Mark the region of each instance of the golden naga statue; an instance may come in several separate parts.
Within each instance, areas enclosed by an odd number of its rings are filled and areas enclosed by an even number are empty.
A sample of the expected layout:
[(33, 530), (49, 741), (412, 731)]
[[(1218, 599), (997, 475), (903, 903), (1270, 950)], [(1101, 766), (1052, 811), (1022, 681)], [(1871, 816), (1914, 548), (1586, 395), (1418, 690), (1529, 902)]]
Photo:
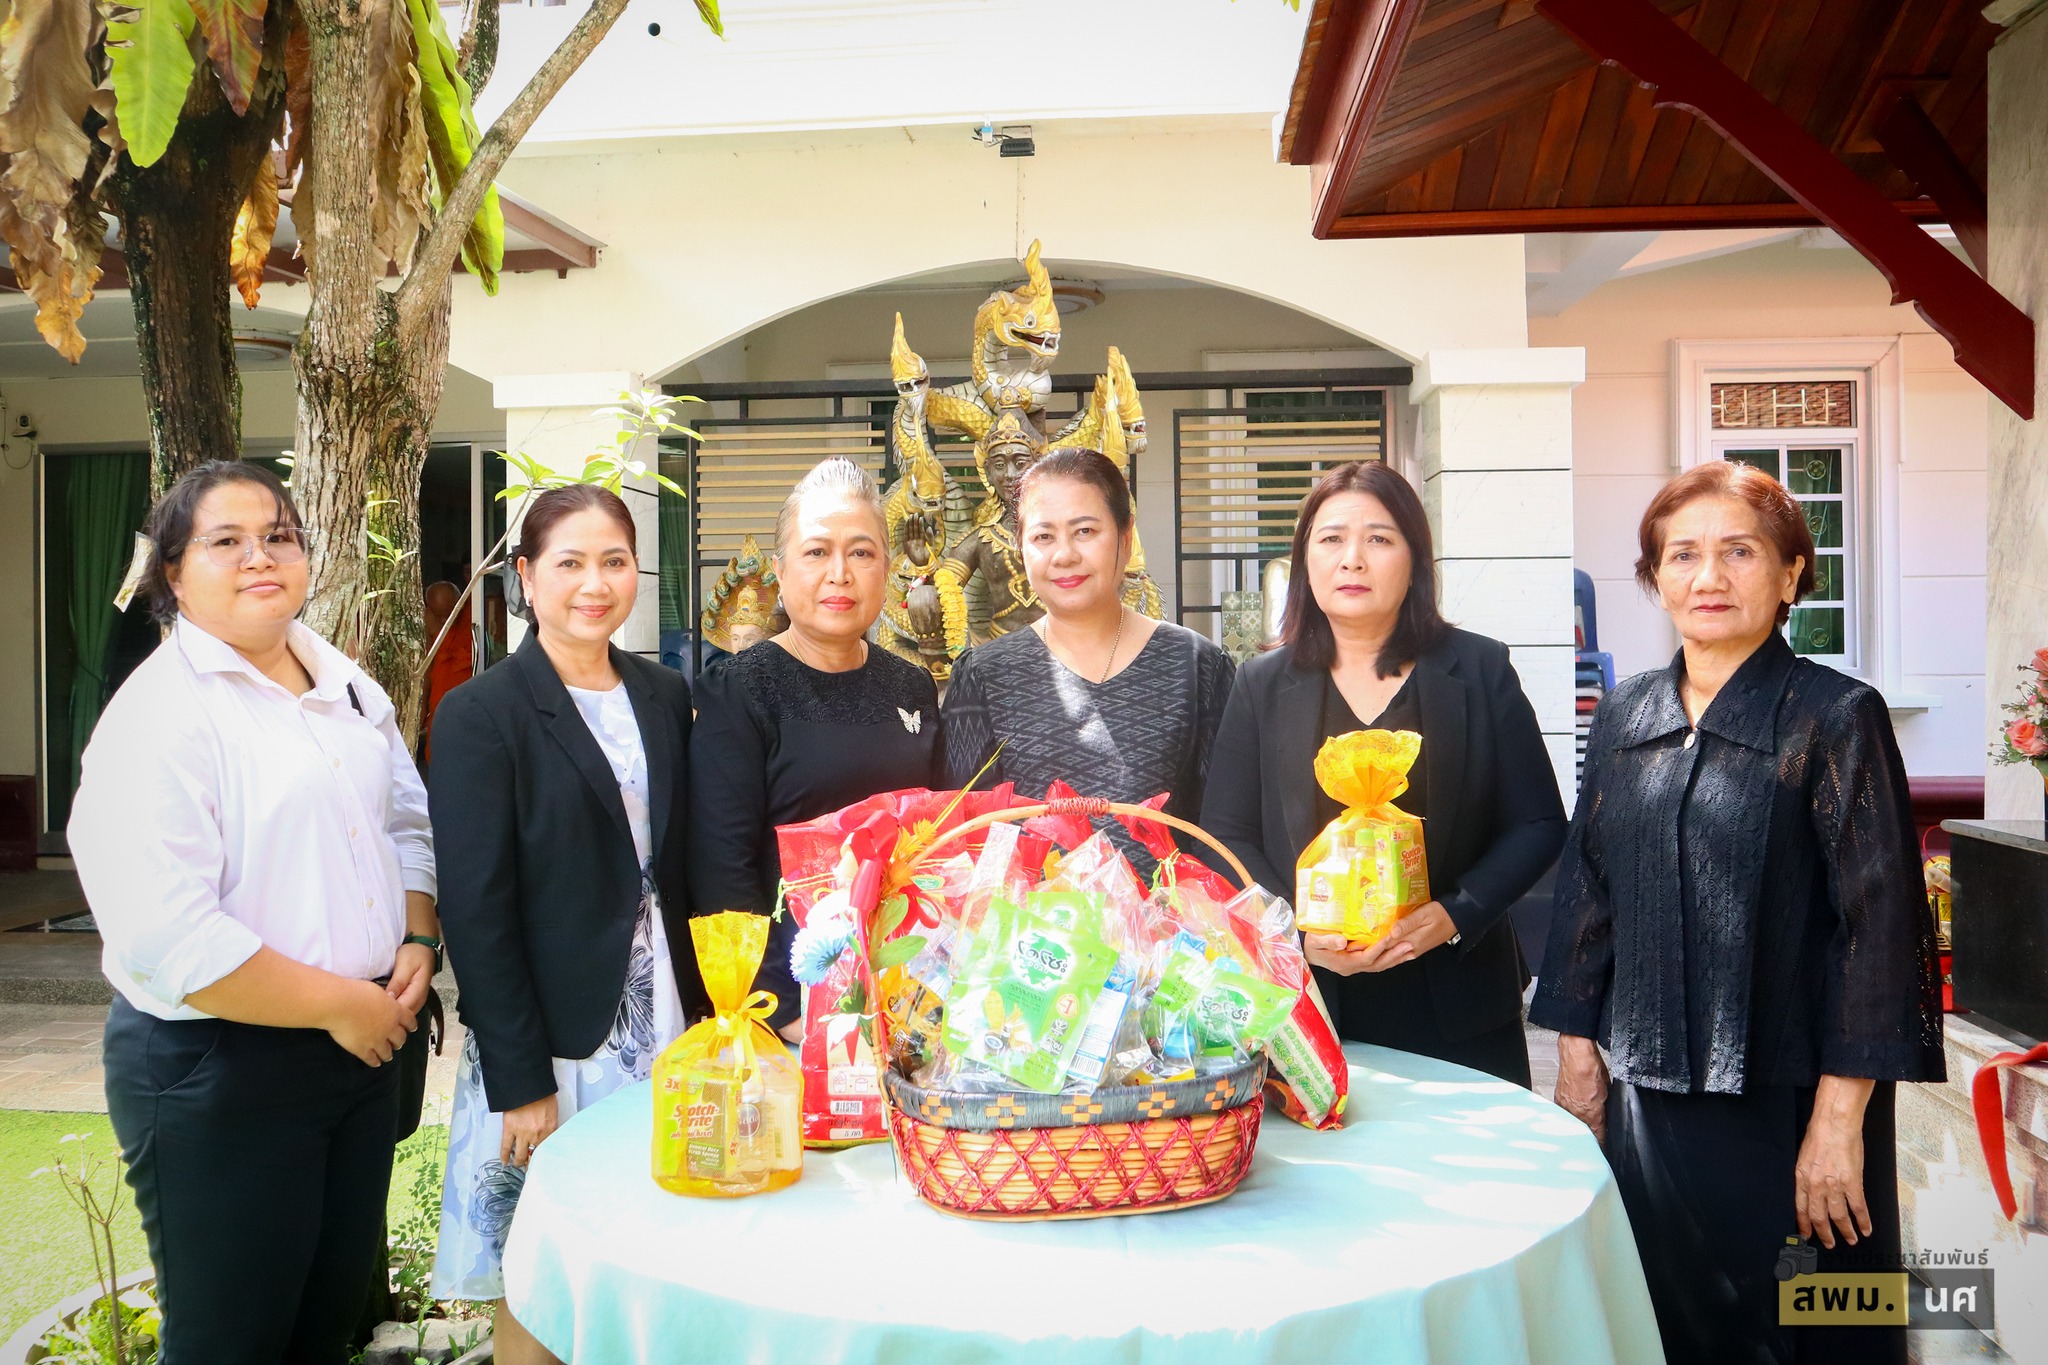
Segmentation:
[(883, 507), (890, 557), (882, 616), (882, 643), (893, 652), (925, 666), (938, 682), (948, 680), (954, 653), (944, 642), (966, 638), (966, 602), (957, 582), (942, 584), (935, 573), (945, 549), (945, 513), (949, 503), (959, 503), (960, 489), (933, 452), (928, 434), (927, 405), (931, 398), (928, 366), (906, 343), (900, 312), (896, 317), (891, 356), (892, 376), (898, 396), (889, 438), (901, 476), (885, 495)]
[(747, 536), (712, 588), (699, 622), (703, 639), (718, 648), (734, 655), (771, 637), (787, 625), (780, 611), (778, 579), (752, 536)]
[[(1142, 404), (1127, 362), (1116, 347), (1109, 348), (1107, 373), (1098, 377), (1088, 404), (1056, 432), (1049, 432), (1045, 405), (1060, 341), (1060, 323), (1050, 281), (1035, 241), (1024, 259), (1027, 279), (1022, 290), (996, 290), (976, 312), (968, 382), (934, 391), (924, 361), (908, 344), (898, 315), (891, 369), (898, 396), (890, 434), (903, 475), (884, 500), (891, 555), (883, 644), (944, 680), (969, 641), (965, 585), (978, 574), (983, 582), (988, 624), (972, 632), (979, 642), (1030, 624), (1044, 612), (1026, 577), (1018, 544), (1017, 495), (1025, 472), (1044, 455), (1062, 449), (1098, 450), (1129, 477), (1129, 455), (1144, 451), (1147, 436)], [(969, 529), (938, 554), (944, 508), (957, 490), (932, 450), (928, 431), (958, 432), (973, 439), (976, 464), (987, 495), (973, 512)], [(1156, 618), (1163, 612), (1162, 595), (1146, 573), (1143, 551), (1135, 539), (1124, 594), (1127, 604)]]

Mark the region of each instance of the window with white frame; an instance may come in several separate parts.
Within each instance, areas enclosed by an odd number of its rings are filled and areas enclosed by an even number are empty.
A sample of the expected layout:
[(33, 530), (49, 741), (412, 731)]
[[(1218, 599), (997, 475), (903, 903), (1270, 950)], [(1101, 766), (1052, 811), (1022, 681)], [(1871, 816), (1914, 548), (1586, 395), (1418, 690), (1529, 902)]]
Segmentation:
[(1815, 587), (1792, 612), (1785, 631), (1794, 651), (1854, 672), (1863, 658), (1866, 606), (1859, 561), (1864, 549), (1859, 531), (1863, 500), (1860, 456), (1864, 445), (1856, 417), (1857, 384), (1852, 380), (1814, 381), (1759, 381), (1710, 382), (1709, 417), (1713, 456), (1759, 469), (1783, 484), (1803, 509), (1814, 541)]
[(1706, 460), (1732, 460), (1762, 469), (1783, 483), (1804, 510), (1815, 542), (1815, 587), (1793, 612), (1785, 633), (1796, 651), (1881, 687), (1897, 708), (1926, 704), (1901, 689), (1897, 546), (1897, 485), (1903, 382), (1900, 340), (1896, 336), (1673, 342), (1674, 463), (1684, 469)]

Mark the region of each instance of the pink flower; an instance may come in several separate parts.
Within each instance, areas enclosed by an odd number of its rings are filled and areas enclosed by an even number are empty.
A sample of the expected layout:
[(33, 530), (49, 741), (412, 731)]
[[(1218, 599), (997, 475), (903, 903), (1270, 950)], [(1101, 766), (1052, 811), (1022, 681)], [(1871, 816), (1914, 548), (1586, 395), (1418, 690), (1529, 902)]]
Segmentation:
[(2031, 668), (2045, 680), (2048, 680), (2048, 648), (2042, 648), (2035, 652), (2031, 661)]
[(2021, 719), (2010, 722), (2006, 727), (2006, 738), (2018, 752), (2032, 759), (2048, 757), (2048, 733), (2032, 721)]

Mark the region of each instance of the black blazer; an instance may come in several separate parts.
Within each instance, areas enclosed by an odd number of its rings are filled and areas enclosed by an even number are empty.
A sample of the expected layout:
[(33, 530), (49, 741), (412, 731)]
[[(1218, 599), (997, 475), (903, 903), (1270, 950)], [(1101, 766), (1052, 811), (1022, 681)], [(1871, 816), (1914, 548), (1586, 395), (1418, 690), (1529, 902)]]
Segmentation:
[[(440, 888), (439, 912), (459, 990), (459, 1015), (477, 1039), (487, 1097), (494, 1112), (508, 1110), (555, 1093), (551, 1059), (588, 1057), (609, 1035), (624, 988), (642, 878), (614, 771), (537, 640), (531, 633), (513, 656), (447, 693), (436, 710), (429, 792)], [(687, 1014), (698, 1013), (702, 994), (687, 925), (685, 758), (693, 711), (683, 675), (613, 647), (609, 656), (631, 699), (648, 762), (653, 869), (678, 987)]]
[[(1519, 1018), (1525, 973), (1507, 911), (1543, 874), (1561, 848), (1567, 825), (1548, 751), (1503, 643), (1454, 629), (1443, 643), (1416, 661), (1413, 679), (1422, 716), (1429, 813), (1423, 827), (1431, 891), (1457, 926), (1460, 944), (1442, 946), (1421, 957), (1440, 1029), (1448, 1039), (1464, 1039)], [(1321, 708), (1327, 673), (1296, 668), (1291, 647), (1281, 646), (1242, 664), (1215, 741), (1201, 825), (1235, 852), (1262, 885), (1292, 900), (1297, 859), (1319, 831), (1313, 763), (1321, 738)]]

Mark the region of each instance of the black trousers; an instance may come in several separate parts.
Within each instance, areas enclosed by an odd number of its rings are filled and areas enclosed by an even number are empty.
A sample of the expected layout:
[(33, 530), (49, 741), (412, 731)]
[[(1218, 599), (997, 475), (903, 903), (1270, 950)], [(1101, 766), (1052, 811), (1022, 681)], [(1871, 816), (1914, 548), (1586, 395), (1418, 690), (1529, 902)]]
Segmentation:
[[(1758, 1087), (1739, 1095), (1664, 1093), (1616, 1081), (1609, 1094), (1607, 1153), (1636, 1239), (1669, 1365), (1808, 1365), (1836, 1361), (1849, 1365), (1906, 1365), (1905, 1328), (1778, 1326), (1777, 1258), (1788, 1236), (1797, 1236), (1794, 1169), (1815, 1094), (1813, 1088)], [(1902, 1268), (1896, 1162), (1893, 1083), (1878, 1082), (1865, 1111), (1863, 1187), (1874, 1231), (1851, 1248), (1837, 1229), (1832, 1252), (1815, 1241), (1819, 1272), (1895, 1270)]]
[(104, 1034), (104, 1066), (109, 1109), (145, 1230), (163, 1312), (162, 1365), (343, 1365), (373, 1277), (383, 1269), (382, 1227), (391, 1169), (397, 1092), (395, 1067), (368, 1068), (321, 1031), (271, 1028), (215, 1020), (163, 1021), (116, 998)]

